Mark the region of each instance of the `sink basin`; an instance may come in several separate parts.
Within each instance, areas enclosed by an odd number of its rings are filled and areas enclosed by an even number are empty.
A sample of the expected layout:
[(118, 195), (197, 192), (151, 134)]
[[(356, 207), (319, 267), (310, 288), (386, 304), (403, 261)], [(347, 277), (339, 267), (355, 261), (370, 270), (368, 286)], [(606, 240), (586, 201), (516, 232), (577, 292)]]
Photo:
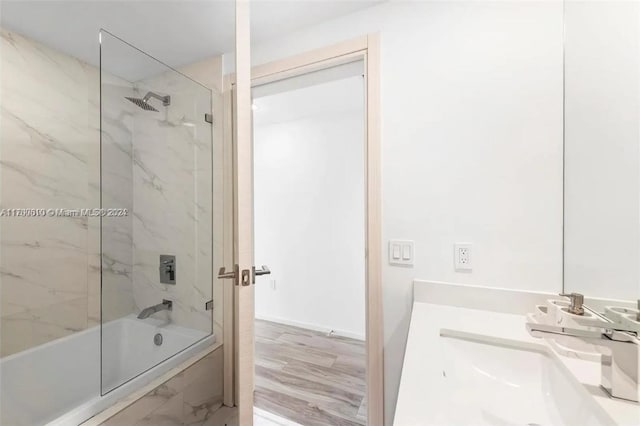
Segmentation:
[(539, 350), (485, 342), (469, 338), (453, 337), (442, 330), (440, 341), (441, 359), (438, 383), (430, 388), (438, 391), (427, 397), (425, 412), (431, 420), (424, 424), (435, 425), (492, 425), (496, 426), (553, 425), (602, 425), (607, 424), (598, 408), (586, 393), (576, 385), (542, 346)]

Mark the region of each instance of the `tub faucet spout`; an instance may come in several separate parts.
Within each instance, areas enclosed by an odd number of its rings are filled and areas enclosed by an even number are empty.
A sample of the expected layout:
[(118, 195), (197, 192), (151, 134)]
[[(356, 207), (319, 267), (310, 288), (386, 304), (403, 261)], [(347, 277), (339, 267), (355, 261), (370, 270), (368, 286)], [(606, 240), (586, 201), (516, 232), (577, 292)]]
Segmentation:
[(172, 301), (163, 299), (162, 303), (143, 309), (140, 313), (137, 318), (139, 319), (143, 319), (147, 318), (153, 314), (160, 311), (165, 310), (172, 311)]

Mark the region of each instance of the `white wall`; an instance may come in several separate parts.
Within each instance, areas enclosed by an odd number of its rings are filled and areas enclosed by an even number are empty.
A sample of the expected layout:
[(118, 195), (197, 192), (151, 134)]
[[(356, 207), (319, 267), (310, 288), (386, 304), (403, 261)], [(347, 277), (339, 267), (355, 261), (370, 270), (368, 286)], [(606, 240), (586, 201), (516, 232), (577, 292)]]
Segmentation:
[[(261, 279), (256, 288), (255, 305), (256, 317), (321, 330), (333, 330), (337, 334), (364, 339), (365, 334), (364, 281), (364, 93), (362, 75), (254, 99), (254, 146), (255, 260), (272, 268), (272, 276)], [(275, 280), (275, 289), (269, 284)]]
[(640, 298), (640, 141), (640, 2), (609, 1), (605, 2), (568, 2), (566, 8), (566, 62), (565, 215), (565, 289), (599, 297), (633, 300)]
[[(386, 243), (390, 238), (414, 239), (416, 259), (414, 268), (383, 267), (383, 295), (385, 347), (385, 397), (386, 425), (392, 422), (412, 303), (412, 282), (414, 278), (554, 292), (561, 290), (562, 251), (562, 3), (558, 1), (510, 2), (391, 2), (280, 38), (252, 46), (254, 65), (379, 30), (381, 37), (383, 234), (386, 260)], [(473, 272), (457, 274), (453, 268), (453, 243), (457, 241), (473, 242)]]

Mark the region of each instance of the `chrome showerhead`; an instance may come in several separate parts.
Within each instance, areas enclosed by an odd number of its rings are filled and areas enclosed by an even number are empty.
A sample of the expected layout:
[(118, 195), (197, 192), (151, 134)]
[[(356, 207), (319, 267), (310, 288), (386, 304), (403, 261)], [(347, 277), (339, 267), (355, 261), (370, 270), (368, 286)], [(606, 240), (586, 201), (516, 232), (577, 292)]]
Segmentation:
[(125, 97), (125, 98), (139, 107), (147, 111), (151, 111), (158, 112), (158, 109), (149, 104), (149, 100), (153, 97), (162, 101), (164, 106), (169, 106), (171, 103), (171, 98), (169, 95), (163, 96), (157, 94), (153, 92), (148, 92), (143, 98)]
[(151, 111), (158, 112), (158, 109), (157, 109), (146, 102), (142, 99), (141, 98), (125, 97), (125, 98), (139, 107), (147, 111)]

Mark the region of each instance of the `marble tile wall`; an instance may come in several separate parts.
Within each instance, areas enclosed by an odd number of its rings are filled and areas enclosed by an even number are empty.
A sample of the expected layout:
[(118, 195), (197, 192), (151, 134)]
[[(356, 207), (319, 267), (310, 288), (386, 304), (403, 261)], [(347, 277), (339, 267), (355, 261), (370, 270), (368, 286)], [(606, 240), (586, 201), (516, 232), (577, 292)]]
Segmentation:
[[(99, 137), (99, 90), (98, 69), (13, 32), (0, 29), (1, 68), (0, 141), (0, 175), (1, 189), (0, 208), (67, 208), (90, 207), (92, 191), (96, 191), (94, 170), (91, 166), (92, 146), (97, 148)], [(90, 247), (87, 218), (33, 217), (0, 217), (0, 356), (11, 354), (81, 330), (88, 326), (88, 257), (97, 247)]]
[[(212, 329), (211, 311), (205, 311), (205, 305), (212, 297), (212, 126), (204, 120), (204, 114), (211, 111), (211, 90), (174, 71), (168, 71), (154, 78), (138, 81), (135, 85), (136, 97), (142, 97), (149, 91), (171, 96), (171, 105), (163, 108), (157, 100), (158, 112), (150, 112), (139, 109), (134, 113), (133, 174), (133, 238), (134, 242), (133, 293), (136, 308), (141, 309), (159, 303), (165, 298), (173, 301), (173, 311), (158, 314), (167, 316), (176, 324), (210, 333)], [(162, 253), (176, 256), (176, 285), (168, 285), (159, 283), (159, 257)]]
[[(0, 150), (1, 208), (92, 208), (100, 206), (100, 74), (96, 67), (16, 33), (1, 28), (1, 52), (2, 80)], [(9, 355), (99, 324), (100, 320), (100, 219), (89, 217), (67, 218), (58, 217), (28, 218), (0, 217), (0, 356)], [(133, 94), (132, 84), (113, 76), (103, 73), (103, 84), (110, 89), (103, 92), (103, 172), (105, 180), (103, 200), (109, 207), (131, 207), (133, 115), (121, 101), (123, 96)], [(115, 319), (134, 312), (132, 281), (132, 218), (127, 217), (104, 220), (104, 262), (105, 301), (113, 308), (105, 311), (105, 320)]]
[[(175, 301), (171, 320), (178, 324), (210, 332), (212, 328), (211, 314), (203, 305), (212, 298), (212, 250), (219, 265), (222, 261), (222, 202), (212, 202), (222, 197), (221, 181), (212, 189), (212, 155), (221, 173), (221, 136), (212, 151), (212, 126), (204, 122), (204, 112), (211, 111), (213, 101), (221, 109), (221, 96), (172, 71), (134, 84), (103, 72), (102, 109), (103, 140), (100, 148), (100, 90), (99, 69), (9, 30), (2, 29), (0, 128), (0, 208), (36, 207), (51, 208), (99, 207), (100, 203), (100, 169), (102, 165), (103, 207), (129, 208), (128, 218), (103, 218), (102, 295), (100, 285), (100, 220), (96, 218), (0, 218), (0, 356), (9, 355), (99, 324), (102, 304), (104, 321), (117, 319), (169, 298)], [(126, 101), (123, 97), (145, 95), (147, 88), (172, 95), (172, 105), (158, 113), (145, 112)], [(176, 287), (159, 284), (158, 261), (159, 254), (176, 254), (178, 266)], [(221, 78), (222, 60), (214, 58), (187, 67), (191, 74), (221, 77), (205, 84), (215, 86)], [(214, 328), (220, 342), (222, 323), (222, 289), (219, 280), (214, 287)]]
[[(213, 259), (211, 273), (215, 274), (222, 267), (233, 263), (233, 254), (225, 251), (225, 228), (224, 219), (225, 215), (231, 207), (230, 203), (226, 203), (224, 198), (225, 186), (230, 183), (225, 181), (225, 148), (224, 121), (223, 76), (223, 56), (216, 56), (207, 59), (189, 64), (180, 68), (179, 71), (212, 90), (213, 132), (212, 154), (213, 176), (213, 205), (212, 209), (213, 237), (212, 241)], [(225, 281), (217, 279), (213, 274), (213, 298), (214, 302), (213, 319), (213, 330), (218, 342), (222, 343), (224, 306), (223, 302)], [(226, 228), (226, 238), (230, 238), (230, 228)]]
[(102, 423), (102, 426), (176, 426), (180, 425), (209, 426), (237, 425), (237, 415), (235, 409), (222, 406), (223, 390), (223, 351), (221, 347), (150, 392), (117, 414)]
[[(133, 85), (125, 80), (102, 71), (102, 144), (101, 148), (102, 192), (102, 204), (104, 208), (126, 208), (131, 214), (123, 217), (103, 217), (102, 221), (92, 218), (90, 229), (90, 236), (100, 239), (100, 226), (102, 226), (102, 293), (99, 284), (96, 292), (98, 305), (90, 296), (90, 313), (97, 312), (100, 322), (100, 301), (102, 301), (102, 321), (108, 322), (137, 312), (133, 296), (134, 279), (133, 268), (133, 211), (134, 202), (133, 187), (133, 137), (136, 107), (125, 100), (125, 96), (135, 96)], [(99, 279), (99, 251), (96, 258), (91, 257), (91, 273), (96, 265)], [(95, 286), (91, 279), (89, 287), (91, 295)]]

